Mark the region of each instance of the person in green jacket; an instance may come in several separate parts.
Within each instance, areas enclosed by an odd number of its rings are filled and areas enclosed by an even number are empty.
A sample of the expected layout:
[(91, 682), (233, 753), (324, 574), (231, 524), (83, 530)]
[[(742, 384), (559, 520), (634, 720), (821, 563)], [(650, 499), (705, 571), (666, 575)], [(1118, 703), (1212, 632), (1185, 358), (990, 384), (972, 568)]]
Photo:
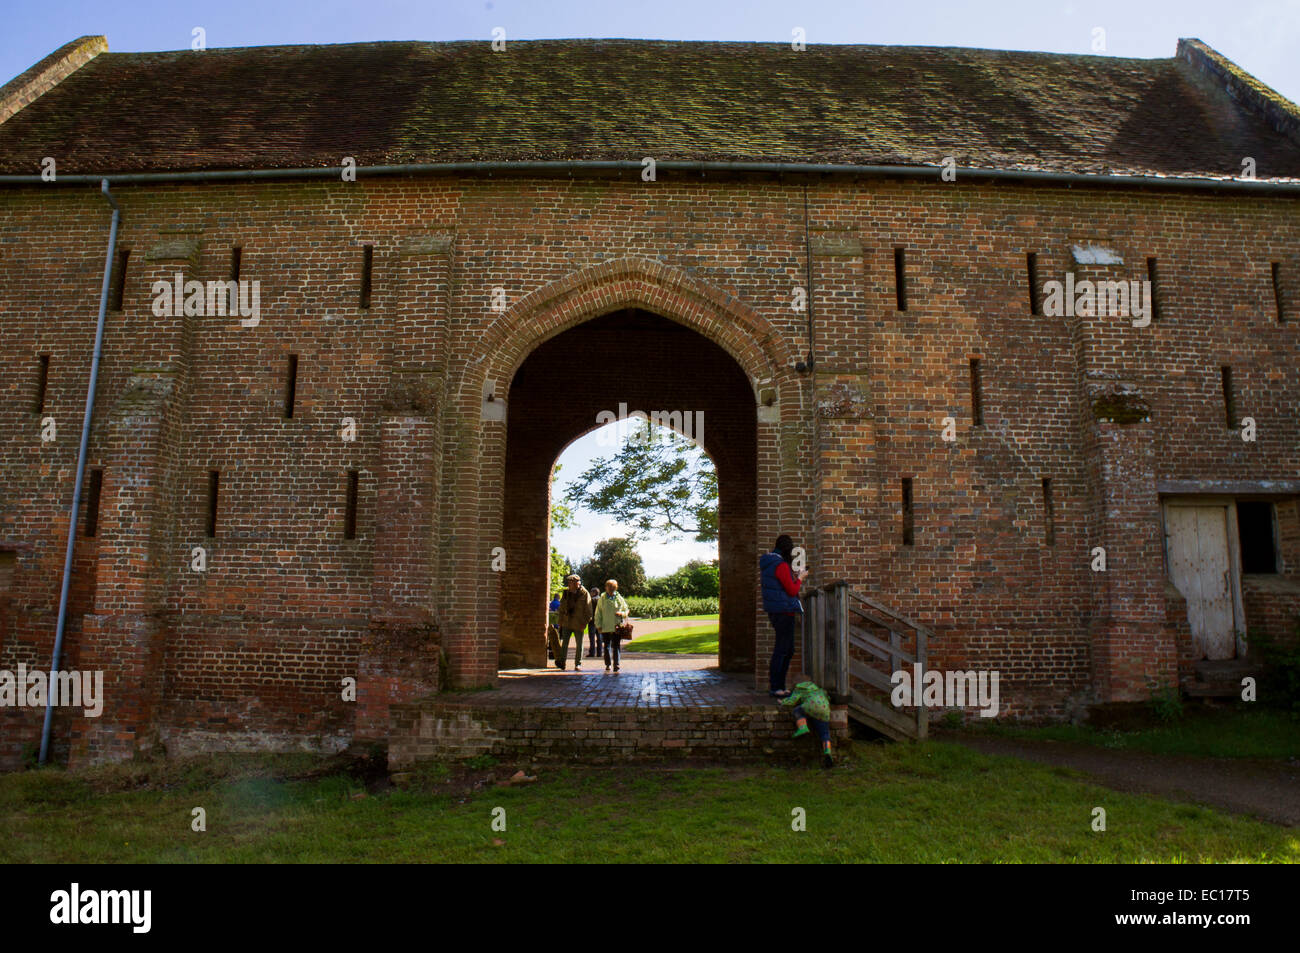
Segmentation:
[(811, 721), (823, 745), (823, 768), (831, 768), (833, 764), (830, 736), (830, 724), (831, 715), (829, 699), (824, 690), (811, 681), (797, 683), (792, 694), (779, 703), (783, 706), (792, 706), (797, 726), (793, 736), (797, 738), (809, 733), (809, 722)]
[(605, 592), (600, 595), (595, 610), (596, 626), (602, 641), (606, 672), (610, 671), (612, 649), (613, 670), (618, 673), (619, 669), (621, 638), (615, 633), (616, 627), (626, 621), (630, 613), (627, 602), (619, 592), (617, 580), (609, 579), (605, 585)]

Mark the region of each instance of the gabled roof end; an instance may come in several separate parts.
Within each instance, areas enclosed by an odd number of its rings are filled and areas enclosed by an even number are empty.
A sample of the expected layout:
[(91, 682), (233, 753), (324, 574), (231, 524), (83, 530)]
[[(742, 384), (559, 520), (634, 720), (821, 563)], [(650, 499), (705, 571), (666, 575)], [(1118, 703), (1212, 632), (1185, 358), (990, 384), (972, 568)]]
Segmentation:
[(20, 110), (38, 98), (99, 54), (108, 50), (106, 36), (87, 35), (67, 43), (9, 82), (0, 87), (0, 123), (3, 123)]
[(1260, 81), (1199, 39), (1182, 37), (1178, 43), (1176, 56), (1206, 77), (1231, 99), (1262, 118), (1276, 131), (1300, 143), (1300, 107)]

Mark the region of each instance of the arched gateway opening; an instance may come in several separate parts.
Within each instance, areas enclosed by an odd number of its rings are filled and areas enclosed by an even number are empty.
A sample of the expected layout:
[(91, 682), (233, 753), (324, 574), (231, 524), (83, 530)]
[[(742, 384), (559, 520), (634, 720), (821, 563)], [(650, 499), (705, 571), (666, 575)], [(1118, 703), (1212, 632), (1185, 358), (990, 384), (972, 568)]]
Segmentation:
[[(757, 415), (753, 388), (743, 369), (721, 346), (689, 328), (646, 310), (624, 309), (598, 316), (544, 341), (522, 362), (509, 387), (503, 513), (506, 552), (521, 554), (528, 572), (502, 574), (499, 668), (545, 666), (550, 471), (558, 455), (571, 441), (595, 428), (601, 411), (618, 412), (620, 405), (647, 413), (676, 411), (703, 421), (703, 447), (713, 460), (718, 475), (720, 600), (719, 611), (719, 665), (725, 671), (752, 672), (756, 657), (754, 544), (757, 537)], [(582, 580), (590, 587), (603, 581)]]

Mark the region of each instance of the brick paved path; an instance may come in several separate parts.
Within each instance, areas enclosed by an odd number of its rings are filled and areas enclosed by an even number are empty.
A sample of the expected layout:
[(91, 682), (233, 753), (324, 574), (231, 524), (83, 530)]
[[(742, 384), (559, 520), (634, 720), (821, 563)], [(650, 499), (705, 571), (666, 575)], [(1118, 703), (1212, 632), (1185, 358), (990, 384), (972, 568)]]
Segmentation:
[[(622, 672), (637, 671), (637, 672), (683, 670), (700, 670), (716, 668), (718, 661), (717, 654), (645, 653), (631, 653), (622, 651), (620, 666)], [(598, 672), (603, 674), (604, 666), (603, 656), (596, 658), (586, 658), (585, 649), (580, 673)], [(571, 645), (566, 662), (568, 669), (572, 672), (573, 650)], [(546, 670), (563, 674), (554, 668), (554, 661), (548, 659)], [(515, 671), (540, 674), (541, 669), (520, 669)]]
[(714, 669), (639, 671), (625, 669), (619, 673), (604, 673), (602, 665), (599, 669), (572, 671), (525, 669), (501, 672), (497, 691), (488, 692), (452, 693), (437, 696), (440, 702), (523, 707), (602, 708), (611, 707), (659, 709), (737, 707), (776, 704), (766, 694), (751, 688), (752, 676), (724, 673)]

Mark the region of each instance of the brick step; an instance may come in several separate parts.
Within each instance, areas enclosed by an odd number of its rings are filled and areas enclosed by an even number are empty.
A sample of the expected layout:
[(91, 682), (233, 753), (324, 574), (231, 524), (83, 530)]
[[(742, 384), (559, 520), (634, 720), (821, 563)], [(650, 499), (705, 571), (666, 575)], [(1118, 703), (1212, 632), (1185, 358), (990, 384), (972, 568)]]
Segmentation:
[(1184, 691), (1189, 697), (1206, 698), (1227, 698), (1240, 696), (1242, 688), (1239, 682), (1205, 682), (1194, 680), (1188, 680), (1183, 687)]
[[(793, 722), (789, 711), (772, 706), (633, 707), (615, 706), (594, 708), (522, 707), (442, 701), (436, 698), (390, 708), (389, 765), (391, 770), (425, 760), (448, 760), (488, 754), (505, 759), (566, 760), (593, 763), (676, 759), (753, 760), (758, 757), (801, 758), (816, 754), (819, 747), (813, 735), (792, 740)], [(848, 736), (844, 709), (838, 709), (831, 729), (840, 739)]]
[(1247, 659), (1230, 659), (1228, 660), (1201, 660), (1194, 665), (1194, 676), (1184, 680), (1182, 687), (1187, 696), (1201, 698), (1220, 698), (1239, 697), (1242, 690), (1241, 681), (1248, 676), (1259, 677), (1259, 667)]
[(1238, 681), (1245, 676), (1258, 674), (1258, 666), (1250, 661), (1243, 659), (1230, 659), (1228, 660), (1202, 660), (1194, 664), (1195, 677), (1197, 681), (1208, 682), (1215, 682)]

